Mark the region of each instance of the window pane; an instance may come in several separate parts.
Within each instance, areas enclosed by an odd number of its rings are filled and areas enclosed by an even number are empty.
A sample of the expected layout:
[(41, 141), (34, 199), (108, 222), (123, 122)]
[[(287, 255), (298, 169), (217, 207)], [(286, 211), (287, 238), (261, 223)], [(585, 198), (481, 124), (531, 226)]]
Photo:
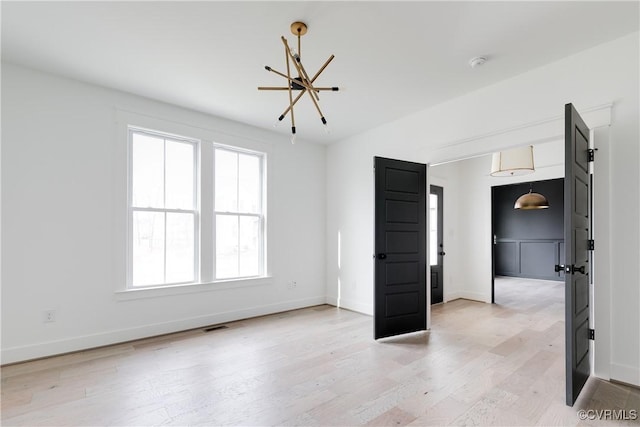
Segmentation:
[(221, 279), (225, 278), (238, 277), (239, 273), (238, 256), (238, 217), (234, 215), (216, 215), (216, 278)]
[(151, 285), (164, 283), (164, 213), (150, 212), (133, 212), (133, 267), (132, 271), (133, 275), (132, 280), (133, 286)]
[(261, 195), (260, 182), (260, 158), (254, 155), (239, 154), (239, 212), (260, 213), (260, 199)]
[(186, 209), (190, 210), (194, 208), (194, 144), (167, 140), (166, 143), (166, 178), (165, 185), (166, 203), (165, 207), (172, 209)]
[(259, 218), (253, 217), (240, 217), (239, 264), (239, 276), (256, 276), (260, 274), (260, 222)]
[(166, 236), (166, 283), (191, 282), (195, 280), (194, 273), (194, 265), (195, 261), (194, 254), (194, 215), (189, 213), (167, 213)]
[(138, 133), (133, 133), (132, 136), (132, 205), (136, 207), (154, 207), (159, 208), (164, 207), (164, 139)]
[(225, 212), (237, 212), (238, 206), (238, 154), (227, 150), (215, 149), (215, 210)]

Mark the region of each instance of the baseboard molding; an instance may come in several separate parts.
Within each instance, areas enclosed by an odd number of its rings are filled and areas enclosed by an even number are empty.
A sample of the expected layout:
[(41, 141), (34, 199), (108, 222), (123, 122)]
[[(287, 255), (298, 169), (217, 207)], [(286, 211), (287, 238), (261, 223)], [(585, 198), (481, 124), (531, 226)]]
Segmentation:
[(464, 299), (482, 302), (491, 303), (490, 296), (488, 299), (484, 294), (480, 293), (462, 291), (458, 291), (460, 292), (455, 292), (447, 293), (445, 301), (446, 302), (452, 301), (456, 299)]
[(123, 329), (90, 335), (81, 336), (60, 340), (44, 342), (25, 346), (3, 348), (1, 352), (1, 365), (46, 357), (139, 339), (212, 325), (255, 317), (286, 311), (324, 304), (326, 300), (325, 296), (314, 297), (267, 305), (253, 307), (245, 309), (188, 318), (175, 321), (165, 322), (127, 329)]
[(324, 303), (337, 307), (342, 308), (360, 313), (367, 315), (373, 315), (373, 304), (365, 304), (352, 300), (344, 299), (340, 299), (340, 301), (335, 297), (327, 296)]
[(637, 367), (619, 364), (611, 363), (610, 379), (613, 380), (633, 385), (640, 387), (640, 369)]

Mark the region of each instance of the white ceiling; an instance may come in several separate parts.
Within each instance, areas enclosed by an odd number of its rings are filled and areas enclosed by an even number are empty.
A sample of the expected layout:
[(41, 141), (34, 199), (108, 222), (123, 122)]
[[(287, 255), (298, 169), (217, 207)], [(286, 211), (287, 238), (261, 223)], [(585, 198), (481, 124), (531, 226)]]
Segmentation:
[[(310, 98), (302, 98), (295, 109), (299, 137), (322, 143), (335, 141), (491, 84), (615, 38), (638, 31), (638, 2), (269, 2), (18, 2), (2, 1), (2, 60), (121, 90), (272, 130), (273, 123), (288, 104), (287, 92), (258, 92), (257, 86), (283, 85), (284, 79), (264, 70), (265, 64), (281, 71), (286, 71), (281, 35), (294, 42), (288, 26), (297, 19), (306, 22), (310, 30), (302, 39), (302, 61), (313, 74), (332, 53), (337, 57), (315, 83), (324, 86), (341, 86), (340, 93), (321, 93), (320, 105), (331, 126), (331, 135), (326, 135)], [(490, 59), (484, 66), (471, 70), (467, 60), (480, 54)], [(288, 119), (276, 131), (289, 134)]]

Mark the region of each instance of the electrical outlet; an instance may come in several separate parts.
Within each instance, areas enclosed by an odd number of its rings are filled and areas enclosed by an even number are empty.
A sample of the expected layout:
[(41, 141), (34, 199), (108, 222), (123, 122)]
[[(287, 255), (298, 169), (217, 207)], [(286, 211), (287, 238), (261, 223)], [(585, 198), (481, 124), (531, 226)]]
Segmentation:
[(55, 322), (56, 320), (56, 311), (54, 310), (48, 310), (43, 312), (43, 321), (44, 323), (48, 323)]

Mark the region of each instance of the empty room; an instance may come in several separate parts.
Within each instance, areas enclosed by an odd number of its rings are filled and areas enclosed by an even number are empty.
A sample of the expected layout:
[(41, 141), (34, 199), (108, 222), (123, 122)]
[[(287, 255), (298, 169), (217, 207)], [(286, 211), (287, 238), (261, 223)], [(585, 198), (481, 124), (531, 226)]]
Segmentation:
[[(295, 425), (639, 425), (640, 401), (640, 3), (636, 1), (445, 2), (431, 1), (246, 1), (1, 2), (1, 423), (8, 426)], [(536, 225), (547, 216), (556, 222), (546, 228)], [(491, 199), (502, 193), (501, 211)]]

